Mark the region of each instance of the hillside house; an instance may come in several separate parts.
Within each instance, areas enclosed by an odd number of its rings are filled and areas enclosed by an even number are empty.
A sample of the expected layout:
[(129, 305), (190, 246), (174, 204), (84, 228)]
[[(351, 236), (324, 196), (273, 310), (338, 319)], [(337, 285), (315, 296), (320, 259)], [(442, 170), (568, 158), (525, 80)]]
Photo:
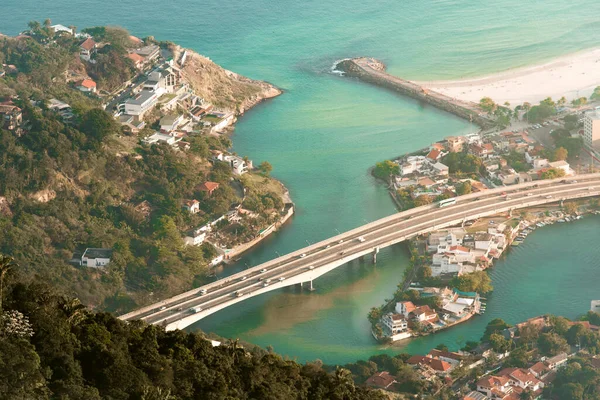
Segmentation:
[(87, 248), (81, 257), (80, 265), (85, 267), (96, 268), (105, 268), (110, 262), (112, 254), (112, 249), (104, 248)]

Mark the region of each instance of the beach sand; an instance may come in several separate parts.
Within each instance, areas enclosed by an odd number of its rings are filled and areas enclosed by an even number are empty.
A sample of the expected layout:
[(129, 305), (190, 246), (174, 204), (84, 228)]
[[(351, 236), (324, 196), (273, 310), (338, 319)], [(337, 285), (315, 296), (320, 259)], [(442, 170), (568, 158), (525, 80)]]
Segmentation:
[(564, 96), (570, 101), (578, 97), (585, 97), (589, 98), (595, 87), (600, 86), (600, 49), (595, 49), (564, 56), (543, 64), (514, 69), (486, 76), (450, 81), (415, 81), (420, 85), (458, 99), (477, 102), (484, 97), (490, 97), (497, 103), (502, 104), (509, 101), (512, 107), (527, 102), (535, 104), (547, 97), (552, 97), (555, 101)]

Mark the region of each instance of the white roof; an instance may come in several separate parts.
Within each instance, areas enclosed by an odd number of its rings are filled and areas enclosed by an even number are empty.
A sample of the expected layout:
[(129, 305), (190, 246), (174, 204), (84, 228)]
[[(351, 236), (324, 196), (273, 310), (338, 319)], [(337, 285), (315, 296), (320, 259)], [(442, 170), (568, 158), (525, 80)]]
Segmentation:
[(566, 161), (562, 160), (558, 161), (557, 161), (549, 163), (550, 166), (553, 167), (560, 167), (569, 166), (569, 165)]
[(473, 304), (474, 300), (475, 299), (465, 298), (458, 298), (456, 301), (457, 304), (467, 305), (469, 306)]
[(452, 302), (447, 304), (442, 308), (445, 310), (455, 314), (460, 314), (467, 306), (462, 304), (454, 303), (456, 302)]
[(59, 32), (63, 31), (64, 32), (73, 33), (71, 29), (65, 26), (60, 24), (55, 24), (57, 25), (52, 25), (51, 27), (55, 32)]

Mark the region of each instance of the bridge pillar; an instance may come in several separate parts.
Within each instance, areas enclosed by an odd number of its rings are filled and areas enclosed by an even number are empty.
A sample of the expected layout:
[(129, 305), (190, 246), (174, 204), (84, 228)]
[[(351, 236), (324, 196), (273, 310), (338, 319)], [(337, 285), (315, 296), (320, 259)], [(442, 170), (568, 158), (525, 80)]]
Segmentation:
[(375, 247), (373, 253), (372, 257), (373, 261), (373, 264), (376, 264), (377, 260), (377, 255), (379, 251), (379, 247)]
[(310, 286), (309, 290), (312, 291), (314, 291), (315, 290), (313, 286), (313, 282), (314, 281), (310, 280)]

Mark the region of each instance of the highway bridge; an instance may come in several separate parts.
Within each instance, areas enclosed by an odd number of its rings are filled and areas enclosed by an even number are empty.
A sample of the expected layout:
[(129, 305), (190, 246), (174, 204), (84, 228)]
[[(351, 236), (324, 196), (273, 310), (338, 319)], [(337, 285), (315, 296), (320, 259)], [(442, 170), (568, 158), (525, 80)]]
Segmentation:
[(457, 197), (456, 204), (440, 208), (436, 203), (397, 213), (346, 232), (206, 285), (121, 316), (122, 320), (141, 319), (149, 323), (164, 325), (167, 330), (182, 329), (213, 313), (254, 296), (295, 284), (308, 284), (312, 290), (312, 281), (324, 274), (355, 259), (371, 254), (375, 261), (379, 250), (422, 234), (447, 227), (459, 225), (467, 221), (504, 212), (566, 200), (596, 196), (600, 195), (600, 173), (567, 178), (530, 182)]

